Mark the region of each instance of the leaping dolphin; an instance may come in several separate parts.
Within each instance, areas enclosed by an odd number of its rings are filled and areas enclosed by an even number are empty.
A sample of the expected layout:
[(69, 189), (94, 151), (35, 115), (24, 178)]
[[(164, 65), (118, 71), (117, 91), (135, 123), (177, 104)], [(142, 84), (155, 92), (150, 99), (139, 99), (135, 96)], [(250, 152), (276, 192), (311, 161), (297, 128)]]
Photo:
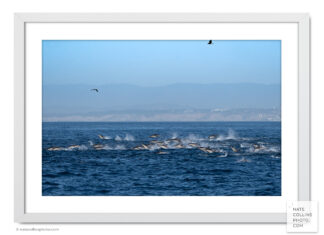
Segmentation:
[(101, 139), (107, 140), (111, 138), (110, 137), (104, 136), (100, 134), (97, 136)]
[(149, 147), (149, 146), (144, 144), (140, 145), (144, 148), (142, 149), (147, 149), (148, 151)]

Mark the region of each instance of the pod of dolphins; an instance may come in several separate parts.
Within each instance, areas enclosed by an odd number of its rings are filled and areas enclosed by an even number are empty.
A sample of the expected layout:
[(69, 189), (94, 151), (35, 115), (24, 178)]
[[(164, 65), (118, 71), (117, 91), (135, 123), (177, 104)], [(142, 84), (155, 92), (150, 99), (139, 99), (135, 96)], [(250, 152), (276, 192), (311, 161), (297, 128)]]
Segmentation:
[[(132, 150), (160, 150), (155, 153), (160, 154), (168, 154), (168, 152), (162, 151), (170, 148), (170, 144), (172, 149), (179, 149), (186, 148), (186, 147), (180, 138), (172, 138), (165, 140), (167, 141), (162, 141), (155, 139), (159, 137), (159, 134), (153, 134), (149, 137), (154, 140), (152, 140), (147, 144), (141, 144), (132, 148)], [(224, 150), (209, 148), (211, 147), (205, 147), (201, 146), (197, 143), (191, 142), (186, 145), (191, 147), (189, 148), (197, 149), (203, 152), (208, 154), (215, 153), (224, 153)], [(72, 145), (66, 148), (60, 147), (51, 147), (46, 150), (50, 151), (61, 151), (66, 149), (71, 150), (77, 149), (81, 147), (80, 145)], [(105, 146), (102, 144), (92, 144), (92, 147), (96, 150), (103, 150)], [(262, 149), (262, 146), (258, 144), (253, 144), (253, 147), (255, 151)], [(239, 153), (240, 149), (233, 146), (229, 146), (234, 153)], [(212, 135), (208, 136), (209, 141), (210, 140), (216, 139), (218, 135)], [(98, 137), (101, 139), (108, 139), (108, 138), (104, 136), (99, 134)], [(225, 152), (225, 153), (226, 154), (222, 156), (227, 156), (227, 152)]]

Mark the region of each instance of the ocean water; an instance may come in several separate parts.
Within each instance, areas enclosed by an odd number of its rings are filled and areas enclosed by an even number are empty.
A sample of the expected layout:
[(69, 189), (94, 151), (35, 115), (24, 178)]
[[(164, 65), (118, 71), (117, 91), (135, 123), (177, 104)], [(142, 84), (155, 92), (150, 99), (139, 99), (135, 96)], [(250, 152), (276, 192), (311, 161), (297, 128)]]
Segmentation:
[(113, 123), (87, 122), (43, 122), (42, 154), (42, 196), (165, 196), (281, 196), (281, 122), (127, 122)]

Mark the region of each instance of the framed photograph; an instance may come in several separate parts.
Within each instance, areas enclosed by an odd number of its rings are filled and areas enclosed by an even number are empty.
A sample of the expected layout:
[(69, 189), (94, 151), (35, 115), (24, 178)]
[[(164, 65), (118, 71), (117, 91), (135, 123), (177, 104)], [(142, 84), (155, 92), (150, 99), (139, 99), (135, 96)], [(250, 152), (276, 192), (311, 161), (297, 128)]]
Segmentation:
[(150, 14), (26, 13), (17, 13), (15, 17), (15, 222), (25, 223), (286, 223), (286, 201), (310, 201), (310, 171), (309, 16), (305, 14), (186, 14), (164, 13)]

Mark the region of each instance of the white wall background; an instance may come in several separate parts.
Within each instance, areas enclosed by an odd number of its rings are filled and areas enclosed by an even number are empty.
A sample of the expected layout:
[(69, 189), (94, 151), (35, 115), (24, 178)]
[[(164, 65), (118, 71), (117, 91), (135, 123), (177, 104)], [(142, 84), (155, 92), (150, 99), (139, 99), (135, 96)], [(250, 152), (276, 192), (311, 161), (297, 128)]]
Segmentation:
[[(197, 1), (191, 0), (162, 0), (158, 1), (150, 0), (57, 0), (53, 1), (43, 0), (1, 0), (0, 5), (0, 77), (1, 84), (0, 97), (0, 178), (1, 182), (0, 201), (0, 234), (12, 234), (17, 232), (17, 228), (59, 228), (59, 232), (44, 232), (55, 234), (69, 234), (73, 233), (84, 234), (162, 234), (256, 234), (286, 234), (286, 225), (164, 225), (21, 225), (13, 223), (13, 96), (13, 12), (20, 12), (218, 12), (243, 13), (256, 12), (260, 13), (267, 12), (285, 13), (290, 12), (309, 12), (311, 17), (311, 62), (312, 80), (311, 84), (312, 114), (312, 198), (319, 201), (319, 207), (320, 219), (323, 208), (324, 189), (322, 182), (324, 175), (323, 145), (324, 119), (324, 61), (322, 57), (324, 53), (324, 4), (322, 0), (228, 0), (221, 1), (213, 0), (201, 0)], [(321, 223), (318, 231), (321, 232)], [(28, 232), (31, 234), (40, 232)]]

